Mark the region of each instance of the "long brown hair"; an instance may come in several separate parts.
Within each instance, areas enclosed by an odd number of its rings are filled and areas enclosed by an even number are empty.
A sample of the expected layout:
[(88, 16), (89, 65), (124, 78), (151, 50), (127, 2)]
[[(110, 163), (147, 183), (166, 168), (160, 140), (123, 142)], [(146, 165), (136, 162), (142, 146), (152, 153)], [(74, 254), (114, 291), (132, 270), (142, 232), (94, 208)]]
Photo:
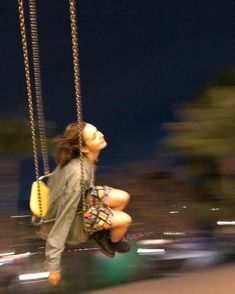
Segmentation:
[[(79, 127), (78, 123), (70, 123), (66, 128), (62, 136), (59, 138), (56, 149), (56, 160), (57, 164), (61, 167), (63, 167), (71, 161), (71, 160), (80, 156), (79, 135)], [(84, 121), (82, 124), (82, 131), (83, 131), (86, 124)]]

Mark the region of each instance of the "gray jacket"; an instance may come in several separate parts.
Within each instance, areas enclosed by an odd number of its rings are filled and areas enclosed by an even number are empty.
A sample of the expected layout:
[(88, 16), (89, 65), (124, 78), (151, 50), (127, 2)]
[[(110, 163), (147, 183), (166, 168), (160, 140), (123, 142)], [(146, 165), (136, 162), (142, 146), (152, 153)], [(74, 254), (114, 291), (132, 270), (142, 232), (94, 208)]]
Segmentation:
[[(61, 256), (65, 246), (65, 243), (75, 245), (84, 242), (88, 239), (88, 235), (85, 233), (83, 225), (82, 216), (78, 211), (82, 209), (81, 192), (81, 185), (80, 183), (81, 179), (80, 158), (71, 160), (64, 168), (58, 168), (55, 170), (50, 178), (48, 183), (50, 191), (49, 196), (49, 206), (48, 211), (44, 219), (47, 220), (55, 218), (55, 221), (47, 223), (43, 223), (40, 227), (38, 234), (41, 238), (46, 239), (45, 256), (46, 256), (45, 267), (47, 271), (57, 271), (61, 269)], [(91, 191), (93, 183), (93, 164), (84, 156), (84, 177), (86, 188), (86, 195)]]

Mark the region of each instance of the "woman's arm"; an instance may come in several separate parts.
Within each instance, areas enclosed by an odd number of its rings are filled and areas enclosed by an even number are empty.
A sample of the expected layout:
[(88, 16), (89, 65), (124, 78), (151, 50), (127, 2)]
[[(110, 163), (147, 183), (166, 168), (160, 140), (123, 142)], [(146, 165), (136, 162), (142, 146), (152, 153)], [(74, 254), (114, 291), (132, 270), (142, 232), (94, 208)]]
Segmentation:
[(65, 242), (67, 237), (74, 218), (75, 216), (78, 205), (81, 198), (80, 175), (75, 173), (69, 180), (65, 193), (63, 193), (59, 203), (55, 222), (47, 238), (46, 242), (45, 255), (46, 255), (45, 268), (50, 272), (60, 272), (61, 268), (61, 256), (65, 246)]
[(45, 265), (48, 271), (55, 271), (60, 270), (60, 263), (61, 255), (64, 249), (64, 245), (71, 226), (73, 220), (75, 216), (77, 207), (80, 200), (81, 194), (80, 196), (80, 191), (74, 191), (71, 193), (66, 195), (66, 198), (70, 198), (64, 207), (64, 208), (60, 215), (57, 216), (54, 224), (47, 238), (45, 252), (46, 256), (46, 260)]

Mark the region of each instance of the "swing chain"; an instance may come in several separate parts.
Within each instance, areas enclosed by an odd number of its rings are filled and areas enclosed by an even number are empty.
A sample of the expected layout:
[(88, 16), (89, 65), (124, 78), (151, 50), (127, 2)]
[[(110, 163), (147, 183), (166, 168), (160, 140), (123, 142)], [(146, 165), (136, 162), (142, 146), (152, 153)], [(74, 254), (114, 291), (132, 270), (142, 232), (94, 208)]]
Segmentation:
[(79, 128), (79, 145), (80, 149), (81, 171), (81, 178), (82, 198), (83, 210), (86, 210), (87, 206), (86, 200), (85, 197), (86, 193), (86, 189), (84, 177), (84, 157), (82, 151), (83, 142), (82, 135), (82, 128), (83, 124), (82, 119), (82, 115), (81, 94), (80, 77), (79, 56), (79, 51), (78, 40), (77, 29), (76, 8), (76, 0), (71, 0), (69, 1), (70, 7), (70, 16), (71, 30), (72, 46), (73, 60), (74, 80), (75, 92), (76, 100), (77, 120)]
[(32, 139), (33, 151), (34, 164), (35, 170), (35, 174), (37, 181), (38, 203), (39, 201), (40, 219), (42, 215), (42, 207), (40, 189), (39, 180), (39, 172), (38, 153), (36, 140), (35, 121), (34, 119), (33, 104), (31, 85), (30, 74), (29, 62), (27, 45), (27, 41), (25, 25), (24, 10), (23, 4), (23, 0), (18, 0), (19, 15), (20, 23), (21, 35), (23, 52), (24, 62), (25, 73), (26, 85), (28, 102), (29, 112), (30, 123)]
[[(41, 147), (43, 156), (44, 174), (49, 173), (48, 155), (46, 147), (46, 139), (45, 132), (44, 115), (42, 97), (42, 93), (40, 71), (40, 64), (38, 40), (38, 36), (36, 12), (36, 4), (34, 0), (29, 0), (30, 20), (30, 24), (32, 44), (33, 61), (35, 85), (35, 92), (37, 99), (37, 106), (39, 126)], [(74, 79), (76, 102), (77, 119), (79, 130), (79, 141), (81, 165), (81, 178), (82, 196), (83, 210), (87, 209), (87, 205), (85, 197), (86, 193), (86, 188), (84, 178), (84, 157), (82, 151), (82, 146), (83, 142), (82, 137), (82, 129), (83, 125), (82, 118), (81, 93), (80, 86), (80, 74), (79, 61), (78, 42), (77, 31), (76, 8), (76, 0), (69, 0), (70, 8), (71, 31), (72, 43), (73, 63), (74, 75)], [(26, 33), (23, 3), (23, 0), (18, 0), (19, 13), (24, 62), (28, 102), (30, 123), (32, 139), (35, 174), (37, 181), (37, 185), (40, 217), (42, 221), (42, 207), (40, 190), (39, 179), (39, 174), (38, 153), (36, 139), (35, 122), (34, 117), (30, 73), (28, 54)]]
[(50, 173), (48, 159), (48, 155), (46, 139), (46, 131), (44, 113), (43, 99), (42, 90), (41, 73), (40, 66), (40, 56), (38, 36), (37, 16), (36, 11), (36, 0), (29, 0), (29, 7), (30, 23), (31, 39), (32, 49), (33, 63), (33, 67), (35, 87), (35, 93), (37, 105), (37, 109), (38, 123), (40, 140), (42, 156), (44, 175), (48, 174)]

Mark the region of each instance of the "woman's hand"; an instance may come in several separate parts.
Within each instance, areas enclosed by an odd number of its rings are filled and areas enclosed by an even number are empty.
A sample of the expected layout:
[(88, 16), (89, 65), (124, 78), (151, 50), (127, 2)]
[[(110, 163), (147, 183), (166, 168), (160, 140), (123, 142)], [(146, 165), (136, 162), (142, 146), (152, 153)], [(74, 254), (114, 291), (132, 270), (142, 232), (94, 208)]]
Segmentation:
[(49, 274), (48, 279), (51, 284), (55, 286), (59, 281), (60, 281), (61, 277), (62, 276), (60, 271), (53, 271), (49, 272)]

